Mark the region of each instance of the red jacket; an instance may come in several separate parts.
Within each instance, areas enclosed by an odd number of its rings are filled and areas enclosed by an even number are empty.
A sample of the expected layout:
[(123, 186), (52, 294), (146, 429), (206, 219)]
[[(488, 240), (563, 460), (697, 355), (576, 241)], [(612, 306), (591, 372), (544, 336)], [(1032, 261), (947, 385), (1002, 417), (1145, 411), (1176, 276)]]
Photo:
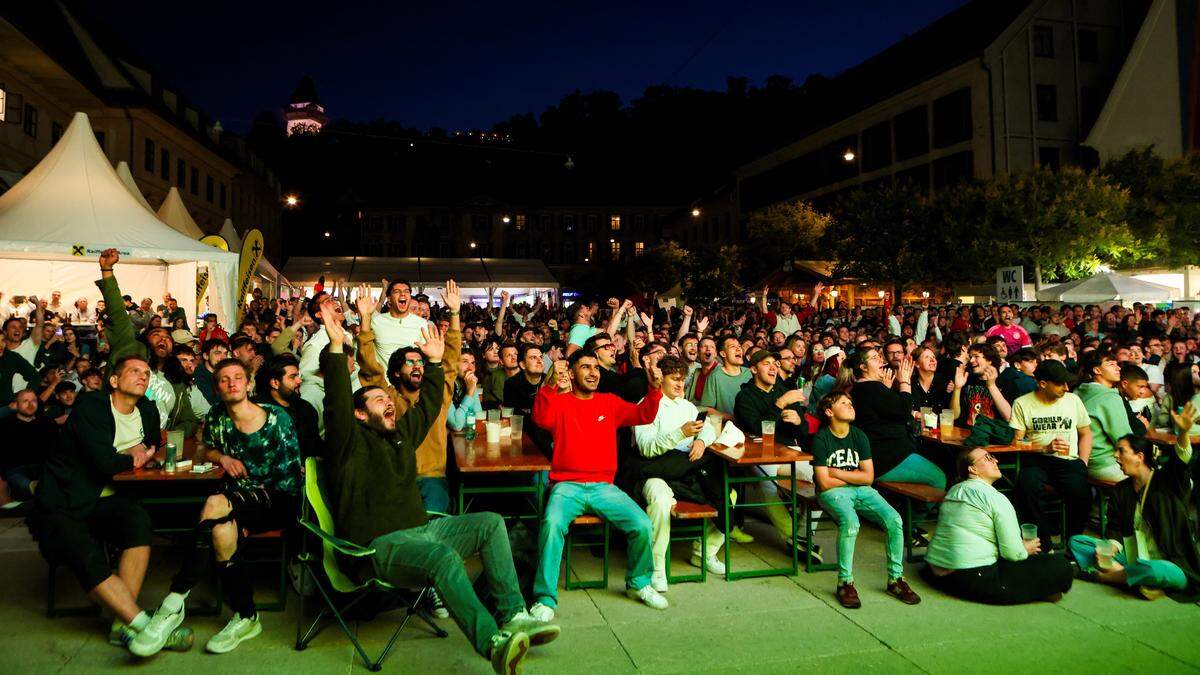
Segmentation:
[(596, 393), (589, 399), (580, 399), (570, 392), (560, 393), (552, 386), (543, 386), (538, 392), (533, 409), (533, 421), (536, 426), (551, 432), (554, 442), (553, 459), (549, 477), (552, 482), (597, 482), (612, 483), (617, 469), (617, 452), (616, 441), (618, 428), (652, 423), (655, 419), (662, 394), (660, 389), (650, 389), (644, 399), (637, 405), (631, 404), (612, 394)]

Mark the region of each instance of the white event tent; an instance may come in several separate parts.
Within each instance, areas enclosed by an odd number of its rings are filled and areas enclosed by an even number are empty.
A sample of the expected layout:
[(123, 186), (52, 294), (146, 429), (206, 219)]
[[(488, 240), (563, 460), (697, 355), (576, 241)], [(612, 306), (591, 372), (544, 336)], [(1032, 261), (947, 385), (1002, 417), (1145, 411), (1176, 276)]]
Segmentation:
[(93, 282), (99, 277), (97, 257), (104, 248), (118, 248), (122, 259), (116, 273), (123, 294), (159, 299), (167, 291), (180, 300), (191, 324), (195, 321), (196, 270), (199, 263), (210, 268), (210, 304), (224, 325), (231, 324), (237, 284), (238, 255), (204, 244), (170, 228), (135, 199), (100, 149), (86, 115), (78, 112), (58, 143), (32, 171), (0, 197), (0, 291), (9, 294), (36, 294), (48, 298), (52, 289), (61, 291), (66, 302), (85, 297), (93, 308), (100, 294)]
[(118, 162), (116, 169), (117, 175), (133, 197), (149, 212), (154, 213), (154, 209), (150, 205), (139, 189), (128, 165), (124, 160)]
[(1115, 272), (1102, 272), (1093, 276), (1047, 287), (1037, 292), (1036, 296), (1038, 301), (1045, 301), (1071, 303), (1092, 303), (1119, 302), (1123, 303), (1144, 302), (1158, 303), (1173, 300), (1178, 296), (1177, 290), (1168, 286), (1152, 283)]
[(194, 240), (198, 240), (205, 236), (204, 232), (196, 223), (187, 209), (176, 187), (171, 187), (166, 197), (157, 212), (158, 218), (175, 230)]

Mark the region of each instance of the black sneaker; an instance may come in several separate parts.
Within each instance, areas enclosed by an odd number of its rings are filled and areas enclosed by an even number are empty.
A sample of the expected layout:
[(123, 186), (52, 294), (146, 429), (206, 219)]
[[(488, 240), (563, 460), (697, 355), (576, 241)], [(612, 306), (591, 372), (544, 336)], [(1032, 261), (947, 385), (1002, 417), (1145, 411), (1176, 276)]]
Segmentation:
[(430, 587), (427, 596), (427, 600), (428, 608), (435, 618), (442, 619), (449, 618), (449, 613), (444, 603), (435, 588)]

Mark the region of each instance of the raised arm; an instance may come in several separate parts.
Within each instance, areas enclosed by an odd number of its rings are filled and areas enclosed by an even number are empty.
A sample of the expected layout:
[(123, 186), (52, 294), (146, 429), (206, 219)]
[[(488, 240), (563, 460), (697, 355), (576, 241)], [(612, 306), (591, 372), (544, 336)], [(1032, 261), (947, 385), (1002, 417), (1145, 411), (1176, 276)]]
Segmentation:
[(691, 326), (694, 310), (689, 306), (685, 305), (682, 311), (683, 317), (676, 335), (676, 342), (689, 332)]
[[(144, 348), (138, 351), (133, 323), (127, 311), (113, 311), (109, 313), (110, 321), (106, 331), (111, 357), (114, 361), (125, 354), (140, 351), (144, 356)], [(122, 295), (113, 270), (120, 258), (118, 251), (113, 247), (102, 252), (99, 258), (99, 264), (102, 278), (96, 282), (101, 291), (107, 307), (119, 308), (124, 306)]]
[(328, 352), (320, 355), (320, 368), (324, 379), (325, 397), (324, 407), (325, 439), (330, 462), (341, 463), (352, 449), (355, 420), (349, 371), (344, 354), (344, 330), (335, 317), (334, 308), (335, 299), (327, 295), (321, 299), (321, 316), (330, 339)]
[[(509, 307), (511, 297), (507, 291), (501, 290), (501, 305), (495, 322), (494, 331), (498, 338), (504, 337), (504, 319)], [(452, 315), (452, 317), (457, 317), (457, 310)], [(445, 302), (445, 296), (443, 296), (443, 302)], [(447, 283), (453, 283), (452, 281)]]
[(386, 386), (387, 382), (384, 371), (386, 365), (379, 362), (374, 332), (371, 327), (371, 319), (375, 310), (375, 300), (371, 297), (369, 287), (365, 284), (359, 284), (355, 306), (361, 317), (360, 331), (358, 337), (358, 351), (356, 355), (356, 360), (359, 365), (359, 382), (365, 386)]
[(442, 359), (445, 349), (445, 343), (442, 335), (436, 325), (431, 324), (421, 330), (421, 337), (424, 342), (419, 347), (426, 360), (426, 367), (417, 402), (395, 421), (397, 430), (411, 440), (416, 446), (427, 436), (440, 411), (445, 395), (445, 377), (442, 365)]

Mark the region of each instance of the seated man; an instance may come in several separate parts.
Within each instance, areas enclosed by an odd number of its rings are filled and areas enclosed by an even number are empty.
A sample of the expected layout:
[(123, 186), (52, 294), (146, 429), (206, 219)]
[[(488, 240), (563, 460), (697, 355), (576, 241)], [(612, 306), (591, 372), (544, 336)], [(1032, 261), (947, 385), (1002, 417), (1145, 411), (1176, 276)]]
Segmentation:
[[(144, 395), (152, 372), (144, 357), (128, 354), (115, 360), (109, 380), (111, 394), (97, 392), (81, 394), (47, 461), (28, 524), (43, 556), (49, 561), (69, 567), (90, 597), (115, 615), (109, 641), (121, 646), (129, 644), (151, 621), (150, 615), (139, 607), (137, 601), (150, 557), (151, 521), (144, 509), (133, 501), (110, 495), (112, 475), (141, 467), (153, 457), (161, 436), (157, 407)], [(193, 637), (185, 630), (173, 633), (167, 643), (170, 649), (189, 649)], [(104, 551), (106, 544), (122, 549), (115, 575)]]
[(541, 346), (526, 343), (520, 346), (518, 356), (519, 374), (509, 378), (504, 382), (503, 397), (503, 406), (513, 408), (514, 414), (525, 416), (525, 431), (544, 454), (550, 458), (552, 451), (550, 434), (532, 423), (532, 413), (537, 391), (543, 383), (546, 369)]
[(1002, 422), (1008, 420), (1012, 413), (1011, 405), (1005, 398), (998, 385), (999, 372), (1003, 361), (991, 345), (975, 343), (968, 348), (968, 360), (965, 369), (960, 368), (955, 377), (955, 388), (951, 401), (951, 407), (956, 413), (956, 426), (969, 427), (974, 426), (976, 417), (985, 416)]
[(7, 485), (8, 497), (4, 496), (3, 487), (0, 488), (0, 504), (10, 501), (25, 501), (32, 499), (36, 486), (42, 475), (44, 465), (56, 440), (59, 428), (52, 419), (38, 415), (38, 395), (30, 388), (16, 393), (14, 414), (0, 421), (0, 437), (3, 441), (3, 446), (0, 450), (0, 486)]
[(1121, 367), (1111, 353), (1103, 350), (1093, 350), (1081, 356), (1080, 384), (1076, 391), (1092, 420), (1092, 450), (1087, 469), (1090, 477), (1106, 480), (1121, 481), (1125, 476), (1115, 459), (1118, 440), (1132, 433), (1126, 407), (1117, 386), (1121, 379)]
[(1091, 454), (1093, 437), (1088, 411), (1078, 396), (1067, 391), (1068, 373), (1061, 363), (1052, 360), (1040, 363), (1034, 377), (1038, 382), (1038, 390), (1018, 398), (1013, 406), (1010, 426), (1016, 430), (1014, 438), (1017, 442), (1025, 440), (1045, 454), (1023, 453), (1014, 501), (1026, 522), (1035, 523), (1048, 545), (1050, 534), (1058, 529), (1046, 515), (1043, 504), (1045, 486), (1050, 485), (1061, 498), (1067, 510), (1067, 532), (1063, 533), (1063, 539), (1082, 531), (1088, 517), (1091, 499), (1087, 466)]
[[(238, 481), (236, 489), (208, 497), (182, 567), (171, 582), (170, 590), (148, 625), (130, 644), (130, 652), (145, 658), (161, 650), (171, 634), (184, 620), (184, 603), (192, 588), (204, 577), (210, 555), (216, 558), (234, 614), (226, 626), (206, 643), (206, 651), (216, 654), (231, 652), (242, 642), (261, 634), (262, 628), (253, 598), (253, 588), (246, 564), (241, 559), (240, 545), (246, 534), (289, 528), (295, 521), (301, 481), (299, 440), (290, 415), (278, 405), (252, 403), (249, 397), (249, 371), (241, 361), (232, 357), (218, 364), (214, 373), (221, 404), (213, 407), (206, 416), (202, 444), (196, 453), (198, 459), (220, 465), (228, 477)], [(200, 536), (211, 540), (211, 551), (200, 547)]]
[[(670, 518), (678, 495), (690, 501), (723, 507), (723, 483), (721, 467), (713, 464), (722, 460), (706, 454), (705, 449), (718, 437), (714, 426), (697, 420), (697, 408), (683, 396), (688, 367), (679, 357), (665, 356), (657, 364), (663, 379), (663, 397), (653, 424), (635, 426), (634, 434), (636, 443), (646, 461), (641, 462), (638, 471), (643, 483), (641, 491), (653, 529), (652, 557), (653, 561), (652, 587), (660, 593), (668, 590), (665, 562), (670, 543)], [(700, 560), (700, 542), (693, 542), (692, 564), (697, 567), (704, 565), (714, 574), (725, 574), (725, 568), (716, 555), (725, 541), (723, 508), (718, 508), (720, 523), (708, 536), (706, 560)]]
[[(395, 404), (382, 388), (365, 386), (352, 394), (344, 354), (344, 330), (333, 310), (334, 299), (324, 296), (321, 305), (322, 320), (330, 341), (327, 350), (319, 356), (326, 394), (327, 485), (337, 536), (376, 550), (365, 572), (399, 586), (432, 583), (454, 619), (479, 654), (490, 659), (497, 673), (513, 673), (531, 644), (543, 644), (557, 637), (560, 628), (533, 619), (526, 610), (517, 582), (510, 545), (503, 519), (494, 513), (477, 513), (429, 520), (416, 483), (416, 448), (440, 414), (445, 385), (441, 361), (446, 344), (435, 326), (422, 331), (421, 352), (428, 361), (417, 401), (404, 416), (397, 418)], [(479, 554), (502, 620), (498, 623), (475, 595), (463, 559)]]
[(1120, 393), (1131, 431), (1135, 436), (1145, 436), (1153, 421), (1160, 413), (1158, 402), (1150, 388), (1149, 376), (1142, 366), (1129, 363), (1121, 367), (1121, 378), (1117, 388)]
[(654, 422), (661, 397), (661, 372), (652, 367), (647, 396), (636, 406), (613, 394), (598, 393), (601, 365), (594, 352), (585, 348), (573, 352), (569, 362), (555, 362), (554, 377), (541, 388), (534, 406), (534, 423), (552, 433), (555, 451), (549, 476), (552, 485), (539, 537), (539, 567), (534, 584), (535, 603), (529, 612), (537, 619), (548, 621), (553, 618), (557, 603), (557, 588), (565, 535), (572, 521), (583, 513), (595, 513), (626, 534), (628, 539), (627, 595), (657, 609), (666, 609), (669, 603), (650, 584), (653, 567), (651, 551), (651, 524), (648, 516), (630, 497), (613, 484), (617, 466), (616, 436), (618, 428)]
[(1031, 348), (1022, 348), (1013, 353), (1009, 360), (1013, 367), (1003, 369), (997, 379), (997, 385), (1000, 389), (1004, 397), (1010, 404), (1023, 395), (1036, 390), (1037, 386), (1032, 376), (1039, 362), (1039, 358), (1036, 351)]

